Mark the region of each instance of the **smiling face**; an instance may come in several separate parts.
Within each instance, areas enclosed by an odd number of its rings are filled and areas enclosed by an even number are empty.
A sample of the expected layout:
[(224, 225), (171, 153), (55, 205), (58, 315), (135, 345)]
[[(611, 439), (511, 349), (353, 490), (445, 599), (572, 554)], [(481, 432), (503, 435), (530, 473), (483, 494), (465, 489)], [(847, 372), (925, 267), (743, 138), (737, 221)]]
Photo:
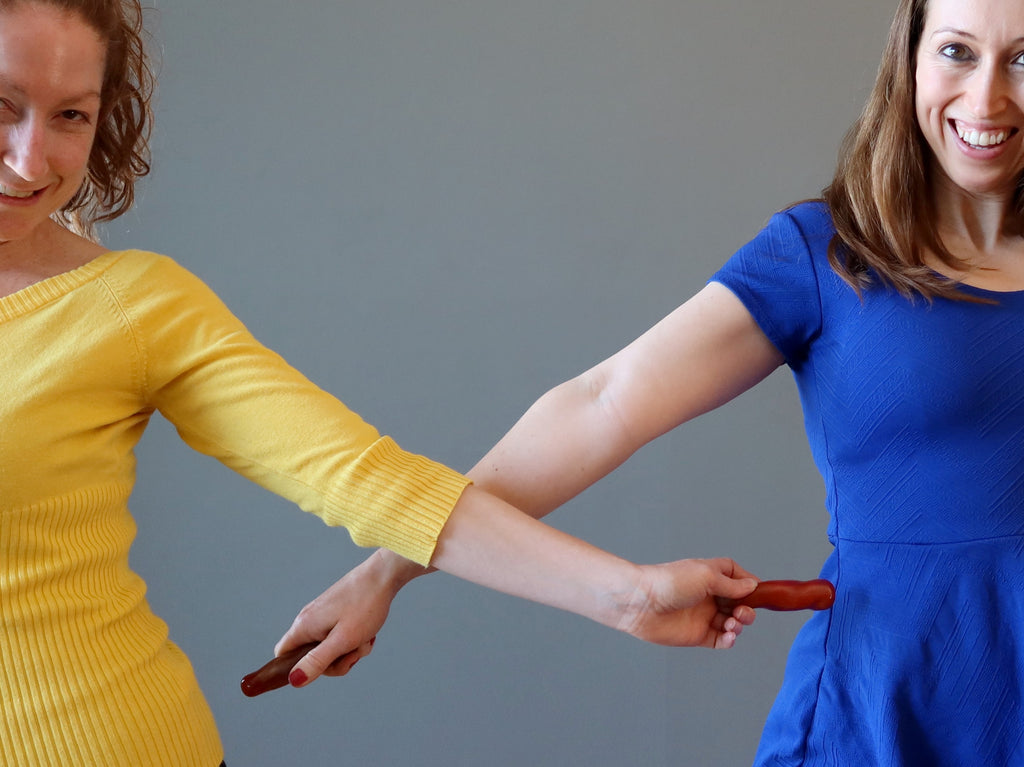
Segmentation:
[(0, 242), (29, 241), (54, 212), (62, 208), (75, 194), (84, 180), (98, 122), (105, 61), (105, 45), (94, 29), (76, 15), (65, 12), (46, 3), (26, 1), (0, 12)]
[(978, 196), (998, 196), (1011, 198), (1024, 166), (1024, 4), (1018, 0), (929, 0), (916, 59), (916, 109), (919, 126), (930, 148), (936, 180), (946, 188)]

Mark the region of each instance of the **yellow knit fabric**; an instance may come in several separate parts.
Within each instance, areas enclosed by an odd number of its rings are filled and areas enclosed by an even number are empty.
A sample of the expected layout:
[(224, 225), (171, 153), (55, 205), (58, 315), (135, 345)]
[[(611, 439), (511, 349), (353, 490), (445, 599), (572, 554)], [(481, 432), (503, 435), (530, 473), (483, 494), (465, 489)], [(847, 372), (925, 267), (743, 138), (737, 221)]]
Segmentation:
[(201, 282), (168, 258), (139, 251), (109, 253), (82, 267), (0, 299), (0, 616), (0, 764), (21, 767), (215, 767), (224, 756), (214, 723), (187, 659), (168, 639), (167, 626), (149, 611), (143, 581), (128, 568), (128, 551), (136, 529), (126, 505), (135, 477), (134, 447), (155, 408), (164, 414), (189, 444), (334, 525), (344, 525), (358, 544), (389, 547), (423, 564), (429, 561), (439, 533), (468, 480), (443, 466), (403, 451), (258, 343)]

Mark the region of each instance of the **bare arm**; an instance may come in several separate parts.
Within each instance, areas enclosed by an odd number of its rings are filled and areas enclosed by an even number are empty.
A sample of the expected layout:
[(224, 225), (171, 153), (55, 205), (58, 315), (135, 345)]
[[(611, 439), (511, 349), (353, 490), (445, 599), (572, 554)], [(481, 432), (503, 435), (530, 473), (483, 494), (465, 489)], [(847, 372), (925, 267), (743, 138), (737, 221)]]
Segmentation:
[[(730, 560), (689, 560), (653, 566), (637, 566), (536, 520), (483, 491), (469, 487), (441, 533), (432, 563), (436, 568), (479, 585), (578, 614), (647, 641), (669, 645), (723, 647), (731, 646), (741, 628), (729, 609), (721, 607), (714, 597), (727, 597), (726, 592), (747, 594), (757, 583), (750, 574)], [(744, 611), (742, 616), (753, 621), (753, 613)]]
[(677, 426), (727, 402), (765, 378), (782, 363), (782, 356), (758, 327), (741, 302), (726, 287), (713, 282), (624, 349), (592, 369), (544, 394), (468, 474), (477, 485), (537, 518), (558, 507), (623, 463), (640, 447)]
[[(577, 614), (649, 642), (677, 646), (732, 647), (744, 626), (754, 622), (754, 609), (736, 603), (754, 590), (758, 580), (731, 559), (684, 560), (656, 565), (635, 565), (534, 519), (484, 491), (470, 486), (459, 500), (441, 534), (432, 562), (436, 568), (480, 585)], [(342, 675), (371, 650), (373, 638), (386, 619), (391, 601), (407, 577), (395, 577), (383, 551), (376, 553), (305, 607), (276, 648), (278, 656), (314, 640), (320, 642), (294, 664), (288, 678), (294, 686), (303, 686), (321, 674)]]
[[(681, 424), (726, 403), (765, 378), (783, 362), (782, 357), (735, 295), (722, 285), (713, 282), (625, 348), (592, 369), (544, 394), (469, 473), (476, 485), (537, 519), (563, 504), (618, 467), (643, 445)], [(394, 568), (393, 577), (405, 582), (428, 571), (390, 552), (384, 552), (381, 564)]]
[[(590, 370), (544, 394), (470, 473), (477, 487), (469, 489), (442, 532), (432, 564), (476, 583), (579, 613), (650, 640), (729, 646), (741, 627), (734, 617), (703, 615), (706, 624), (719, 633), (694, 638), (695, 625), (669, 628), (652, 618), (651, 600), (678, 608), (684, 605), (681, 568), (707, 567), (706, 562), (673, 563), (644, 569), (634, 566), (525, 516), (540, 518), (615, 469), (643, 445), (671, 429), (726, 402), (763, 379), (782, 363), (782, 356), (761, 331), (740, 301), (725, 287), (713, 282), (626, 348)], [(364, 646), (383, 624), (392, 598), (406, 582), (429, 571), (390, 552), (379, 551), (304, 609), (277, 647), (279, 653), (310, 639), (327, 639), (311, 661), (303, 661), (313, 679), (345, 651)], [(686, 575), (689, 584), (703, 584), (707, 594), (732, 587), (718, 577), (747, 575), (733, 563), (714, 560), (711, 568)], [(351, 665), (342, 659), (328, 673), (345, 673)], [(358, 594), (357, 584), (377, 597)], [(332, 624), (330, 614), (349, 616)], [(753, 614), (741, 613), (745, 623)]]

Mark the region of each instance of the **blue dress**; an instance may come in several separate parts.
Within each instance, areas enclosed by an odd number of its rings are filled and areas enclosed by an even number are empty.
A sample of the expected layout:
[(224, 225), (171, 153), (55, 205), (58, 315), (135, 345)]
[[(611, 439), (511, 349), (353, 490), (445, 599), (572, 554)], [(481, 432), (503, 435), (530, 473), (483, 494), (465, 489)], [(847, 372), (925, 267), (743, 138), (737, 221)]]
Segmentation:
[(834, 609), (813, 614), (799, 634), (789, 656), (784, 682), (764, 729), (755, 765), (927, 766), (1024, 765), (1024, 365), (1024, 292), (996, 293), (965, 287), (965, 293), (996, 300), (997, 305), (947, 300), (909, 300), (879, 285), (858, 296), (828, 265), (826, 251), (834, 229), (823, 203), (805, 203), (779, 214), (713, 277), (737, 295), (783, 355), (798, 384), (811, 451), (825, 483), (829, 538), (834, 548), (821, 573), (837, 585)]

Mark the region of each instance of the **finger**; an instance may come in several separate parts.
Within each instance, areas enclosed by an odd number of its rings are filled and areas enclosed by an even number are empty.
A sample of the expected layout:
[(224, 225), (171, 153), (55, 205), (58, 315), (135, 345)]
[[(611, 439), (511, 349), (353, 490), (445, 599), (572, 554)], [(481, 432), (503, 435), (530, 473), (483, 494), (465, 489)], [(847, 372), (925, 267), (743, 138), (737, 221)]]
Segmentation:
[(279, 639), (274, 648), (274, 656), (278, 657), (289, 652), (299, 646), (314, 641), (318, 641), (323, 638), (323, 632), (317, 632), (308, 619), (307, 614), (310, 610), (313, 602), (305, 606), (293, 620), (289, 628), (283, 636)]
[(745, 626), (744, 624), (733, 617), (729, 617), (725, 622), (724, 627), (724, 631), (732, 633), (738, 637), (743, 633)]
[(733, 560), (730, 559), (731, 565), (731, 569), (727, 572), (733, 579), (750, 579), (759, 580), (755, 574), (747, 570)]
[(733, 647), (744, 630), (744, 624), (735, 618), (730, 616), (725, 619), (717, 633), (715, 644), (715, 649), (728, 649)]
[(331, 664), (340, 655), (332, 648), (329, 637), (306, 653), (291, 669), (288, 678), (289, 684), (297, 688), (304, 687), (317, 679)]
[(370, 653), (375, 641), (375, 637), (353, 649), (343, 633), (339, 631), (331, 633), (316, 647), (305, 655), (295, 666), (289, 676), (289, 683), (296, 687), (304, 687), (336, 665), (336, 670), (327, 675), (334, 676), (341, 676), (347, 673), (356, 662)]
[(739, 605), (734, 607), (731, 613), (732, 617), (744, 625), (750, 625), (754, 623), (757, 613), (754, 608), (744, 605)]
[(709, 588), (710, 593), (715, 596), (726, 599), (739, 599), (748, 595), (757, 587), (758, 583), (757, 579), (751, 576), (732, 577), (723, 572), (714, 573)]
[(289, 652), (297, 647), (310, 641), (311, 637), (300, 637), (297, 630), (296, 624), (294, 620), (292, 625), (289, 629), (278, 641), (275, 645), (273, 651), (275, 657), (279, 657), (284, 654)]
[(731, 649), (735, 644), (737, 636), (736, 633), (729, 631), (724, 631), (717, 634), (714, 646), (715, 649)]
[[(734, 616), (720, 614), (713, 619), (711, 624), (714, 649), (728, 649), (733, 647), (745, 628), (750, 623), (745, 623)], [(748, 622), (753, 623), (752, 619)]]
[(342, 656), (334, 661), (323, 673), (324, 676), (335, 677), (339, 677), (348, 674), (358, 661), (367, 656), (371, 653), (376, 637), (363, 644), (358, 648)]
[(728, 557), (719, 557), (715, 558), (702, 560), (715, 570), (722, 573), (732, 579), (738, 579), (753, 578), (757, 581), (757, 576), (753, 573), (747, 570), (734, 560)]

